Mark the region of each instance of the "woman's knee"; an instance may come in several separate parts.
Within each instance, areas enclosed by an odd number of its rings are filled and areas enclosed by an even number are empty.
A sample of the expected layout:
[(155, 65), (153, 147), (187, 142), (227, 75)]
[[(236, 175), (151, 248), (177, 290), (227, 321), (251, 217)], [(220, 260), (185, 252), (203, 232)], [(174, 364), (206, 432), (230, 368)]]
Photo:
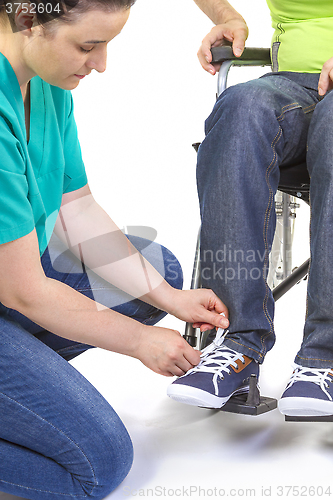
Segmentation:
[(182, 289), (183, 285), (183, 273), (182, 268), (178, 260), (172, 252), (166, 248), (162, 246), (162, 251), (164, 259), (165, 276), (165, 280), (174, 288), (178, 289)]
[(91, 440), (95, 442), (92, 447), (94, 449), (88, 458), (91, 464), (93, 479), (89, 478), (85, 479), (81, 478), (80, 483), (83, 490), (87, 497), (98, 500), (104, 498), (120, 485), (130, 471), (133, 461), (133, 446), (129, 435), (126, 429), (120, 420), (115, 424), (113, 418), (110, 426), (103, 424), (101, 426), (96, 425), (95, 429), (91, 429)]
[(165, 247), (159, 244), (140, 237), (128, 235), (128, 237), (131, 242), (136, 248), (147, 260), (161, 275), (173, 288), (181, 289), (183, 285), (183, 274), (181, 266), (178, 260), (172, 252)]

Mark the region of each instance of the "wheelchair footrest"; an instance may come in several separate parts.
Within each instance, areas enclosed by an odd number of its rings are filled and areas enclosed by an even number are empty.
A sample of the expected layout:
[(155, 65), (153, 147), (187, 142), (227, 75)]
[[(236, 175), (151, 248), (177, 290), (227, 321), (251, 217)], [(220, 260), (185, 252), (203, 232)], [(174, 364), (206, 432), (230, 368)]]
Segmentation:
[(285, 415), (285, 421), (292, 422), (333, 422), (333, 415), (315, 416), (289, 416)]
[(249, 392), (232, 396), (228, 401), (221, 409), (221, 411), (250, 415), (259, 415), (267, 412), (277, 408), (277, 400), (273, 398), (266, 397), (260, 396), (257, 382), (257, 378), (254, 374), (250, 376), (249, 387)]
[(277, 408), (277, 400), (273, 398), (266, 397), (260, 396), (259, 403), (253, 405), (249, 405), (246, 401), (246, 395), (240, 395), (231, 397), (227, 403), (221, 408), (221, 411), (250, 415), (254, 415), (254, 416), (262, 414)]

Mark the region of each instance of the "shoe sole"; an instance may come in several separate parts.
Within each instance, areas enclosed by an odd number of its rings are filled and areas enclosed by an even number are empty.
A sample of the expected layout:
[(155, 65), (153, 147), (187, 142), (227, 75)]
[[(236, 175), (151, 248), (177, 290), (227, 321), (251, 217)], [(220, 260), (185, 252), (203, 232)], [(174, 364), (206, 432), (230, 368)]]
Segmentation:
[(244, 387), (235, 391), (230, 395), (226, 397), (219, 397), (206, 392), (200, 389), (194, 387), (182, 385), (171, 385), (167, 391), (167, 395), (174, 400), (178, 402), (194, 406), (217, 409), (221, 408), (233, 395), (245, 393), (249, 391), (249, 386)]
[(318, 399), (302, 397), (286, 397), (281, 399), (278, 403), (278, 408), (281, 413), (288, 416), (327, 416), (333, 414), (333, 402)]

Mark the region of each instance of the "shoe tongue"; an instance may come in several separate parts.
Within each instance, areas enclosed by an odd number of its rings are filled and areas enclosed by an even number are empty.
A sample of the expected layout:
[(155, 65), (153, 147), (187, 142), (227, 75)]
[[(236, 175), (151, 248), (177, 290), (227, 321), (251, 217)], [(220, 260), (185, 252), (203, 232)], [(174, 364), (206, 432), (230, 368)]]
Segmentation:
[(219, 366), (222, 364), (230, 363), (229, 357), (230, 353), (230, 349), (224, 346), (220, 347), (216, 346), (215, 341), (213, 343), (206, 347), (205, 351), (203, 351), (202, 360), (206, 367), (214, 367)]
[[(214, 369), (215, 368), (223, 365), (227, 368), (232, 369), (235, 373), (239, 373), (249, 365), (253, 360), (245, 355), (241, 355), (244, 360), (244, 362), (240, 359), (235, 359), (232, 361), (225, 356), (224, 353), (230, 354), (231, 349), (227, 348), (223, 349), (224, 348), (220, 348), (213, 353), (212, 353), (214, 357), (212, 359), (208, 359), (204, 361), (205, 368), (210, 368)], [(232, 362), (236, 363), (237, 367), (233, 366)], [(236, 351), (233, 353), (237, 355)]]
[[(305, 371), (302, 371), (303, 376), (304, 375), (311, 376), (315, 375), (322, 374), (324, 373), (326, 369), (321, 369), (313, 368), (315, 369), (310, 368), (306, 368), (300, 367)], [(328, 375), (332, 377), (333, 377), (333, 370), (329, 370), (327, 374)]]

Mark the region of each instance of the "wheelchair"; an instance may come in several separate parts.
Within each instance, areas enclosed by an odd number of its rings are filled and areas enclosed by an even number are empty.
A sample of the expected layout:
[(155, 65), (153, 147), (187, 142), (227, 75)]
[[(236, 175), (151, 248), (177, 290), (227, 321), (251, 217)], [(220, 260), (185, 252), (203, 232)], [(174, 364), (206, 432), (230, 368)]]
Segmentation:
[[(267, 280), (268, 284), (272, 290), (275, 301), (280, 298), (297, 283), (306, 278), (308, 272), (310, 259), (306, 260), (302, 265), (294, 269), (292, 263), (292, 246), (296, 209), (300, 206), (297, 200), (302, 200), (309, 205), (310, 178), (305, 163), (280, 166), (280, 181), (275, 200), (276, 215), (277, 219), (276, 230), (270, 256), (270, 262)], [(227, 87), (227, 81), (230, 69), (234, 66), (271, 66), (270, 49), (260, 48), (245, 48), (241, 57), (235, 58), (230, 45), (212, 48), (213, 62), (222, 64), (218, 75), (217, 92), (217, 98)], [(252, 415), (258, 415), (277, 408), (277, 401), (272, 398), (262, 397), (259, 392), (256, 376), (252, 375), (250, 381), (248, 395), (233, 396), (221, 409), (221, 411)], [(191, 346), (201, 349), (206, 344), (208, 332), (201, 333), (199, 329), (195, 329), (187, 322), (184, 337)], [(199, 233), (195, 254), (191, 285), (192, 290), (201, 287), (200, 270), (200, 230)], [(286, 416), (284, 420), (311, 421), (325, 420), (324, 418), (308, 417), (290, 417)], [(198, 150), (200, 143), (195, 143), (193, 147)]]

